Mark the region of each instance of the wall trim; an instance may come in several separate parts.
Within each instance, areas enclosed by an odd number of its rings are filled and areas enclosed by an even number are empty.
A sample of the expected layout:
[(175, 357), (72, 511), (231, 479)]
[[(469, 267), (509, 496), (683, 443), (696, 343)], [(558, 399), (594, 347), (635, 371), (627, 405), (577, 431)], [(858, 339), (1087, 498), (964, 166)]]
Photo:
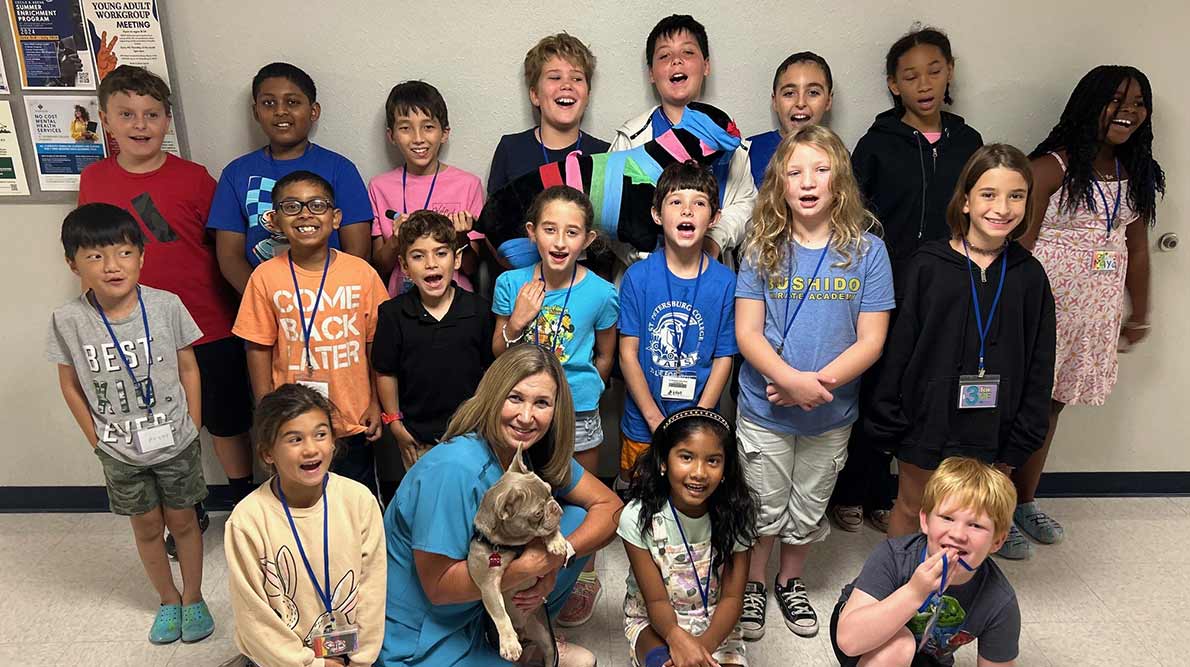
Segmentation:
[[(1156, 496), (1190, 496), (1190, 471), (1153, 472), (1060, 472), (1043, 474), (1038, 493), (1039, 497), (1133, 497)], [(101, 486), (0, 486), (0, 513), (67, 512), (106, 512), (108, 508), (106, 490)], [(205, 504), (208, 510), (225, 511), (231, 509), (231, 494), (228, 485), (214, 485), (209, 487), (210, 494)]]

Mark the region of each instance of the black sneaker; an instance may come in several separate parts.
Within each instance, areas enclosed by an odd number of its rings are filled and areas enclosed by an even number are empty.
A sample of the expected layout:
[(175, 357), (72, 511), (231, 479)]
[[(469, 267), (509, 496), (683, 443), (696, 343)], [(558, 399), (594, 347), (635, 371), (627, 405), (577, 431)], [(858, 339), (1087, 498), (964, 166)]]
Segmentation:
[(757, 640), (763, 637), (765, 628), (765, 622), (767, 599), (765, 585), (761, 582), (747, 581), (743, 597), (742, 613), (739, 620), (743, 638), (747, 640)]
[(812, 637), (818, 633), (818, 621), (817, 616), (810, 603), (805, 587), (800, 578), (790, 578), (788, 585), (783, 587), (775, 580), (775, 595), (787, 627), (794, 633), (803, 637)]
[[(210, 524), (210, 517), (200, 503), (196, 508), (200, 532), (204, 534)], [(176, 542), (172, 534), (167, 533), (165, 542), (167, 554), (171, 560), (177, 560), (177, 551)]]

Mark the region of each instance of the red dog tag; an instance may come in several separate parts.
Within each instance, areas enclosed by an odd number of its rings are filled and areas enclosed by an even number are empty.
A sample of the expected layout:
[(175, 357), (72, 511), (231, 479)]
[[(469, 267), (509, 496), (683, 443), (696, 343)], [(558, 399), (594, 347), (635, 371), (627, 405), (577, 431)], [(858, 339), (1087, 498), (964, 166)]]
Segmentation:
[(489, 555), (489, 568), (496, 568), (502, 566), (502, 558), (500, 552), (494, 552)]

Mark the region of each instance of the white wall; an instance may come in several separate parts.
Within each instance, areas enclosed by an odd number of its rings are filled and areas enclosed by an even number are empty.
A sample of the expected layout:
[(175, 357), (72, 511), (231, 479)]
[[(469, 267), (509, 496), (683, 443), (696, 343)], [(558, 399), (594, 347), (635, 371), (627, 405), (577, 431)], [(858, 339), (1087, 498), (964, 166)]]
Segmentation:
[[(499, 135), (528, 127), (532, 121), (520, 73), (523, 54), (540, 36), (565, 29), (590, 43), (599, 60), (585, 131), (609, 140), (617, 124), (653, 103), (643, 63), (644, 38), (655, 21), (672, 9), (623, 0), (547, 13), (539, 1), (514, 0), (482, 6), (451, 0), (428, 3), (393, 2), (231, 1), (180, 2), (164, 0), (176, 70), (175, 91), (182, 101), (192, 158), (207, 165), (216, 177), (225, 163), (263, 141), (249, 114), (249, 79), (266, 61), (287, 60), (304, 67), (317, 81), (323, 113), (315, 140), (353, 158), (366, 178), (391, 168), (392, 153), (384, 142), (383, 103), (390, 87), (398, 81), (420, 77), (439, 87), (449, 104), (453, 132), (444, 159), (484, 176)], [(920, 19), (947, 29), (957, 53), (955, 108), (990, 141), (1009, 141), (1029, 151), (1051, 127), (1077, 79), (1093, 65), (1109, 62), (1136, 64), (1150, 76), (1155, 92), (1157, 154), (1167, 172), (1171, 193), (1160, 209), (1158, 233), (1177, 230), (1190, 242), (1183, 218), (1190, 208), (1187, 110), (1190, 98), (1184, 79), (1190, 11), (1180, 0), (1121, 5), (1107, 0), (856, 2), (805, 0), (794, 2), (682, 4), (710, 29), (712, 71), (706, 99), (730, 112), (746, 134), (770, 129), (769, 96), (773, 69), (789, 52), (814, 49), (832, 63), (837, 84), (831, 125), (851, 146), (888, 102), (883, 83), (883, 56), (889, 44)], [(76, 285), (61, 259), (57, 228), (68, 206), (0, 205), (0, 224), (8, 235), (0, 250), (10, 287), (0, 297), (8, 352), (0, 359), (0, 421), (5, 427), (0, 485), (100, 485), (103, 480), (60, 399), (52, 366), (43, 360), (44, 331), (52, 308), (71, 297)], [(1123, 360), (1120, 383), (1106, 408), (1067, 410), (1049, 469), (1060, 471), (1190, 470), (1184, 432), (1188, 421), (1179, 398), (1190, 393), (1190, 363), (1179, 340), (1190, 325), (1184, 286), (1189, 250), (1154, 254), (1153, 338)], [(208, 481), (223, 480), (208, 451)]]

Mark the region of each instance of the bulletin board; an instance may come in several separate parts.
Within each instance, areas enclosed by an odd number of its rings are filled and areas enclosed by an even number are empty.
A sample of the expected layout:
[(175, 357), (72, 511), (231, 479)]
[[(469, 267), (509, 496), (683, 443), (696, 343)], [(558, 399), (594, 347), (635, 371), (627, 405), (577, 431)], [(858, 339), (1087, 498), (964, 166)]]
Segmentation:
[[(171, 82), (176, 81), (163, 0), (0, 0), (0, 204), (74, 203), (77, 199), (78, 174), (89, 164), (118, 150), (104, 131), (98, 113), (97, 85), (117, 65), (140, 65)], [(172, 123), (162, 149), (184, 158), (190, 154), (185, 138), (181, 99), (171, 95)]]

